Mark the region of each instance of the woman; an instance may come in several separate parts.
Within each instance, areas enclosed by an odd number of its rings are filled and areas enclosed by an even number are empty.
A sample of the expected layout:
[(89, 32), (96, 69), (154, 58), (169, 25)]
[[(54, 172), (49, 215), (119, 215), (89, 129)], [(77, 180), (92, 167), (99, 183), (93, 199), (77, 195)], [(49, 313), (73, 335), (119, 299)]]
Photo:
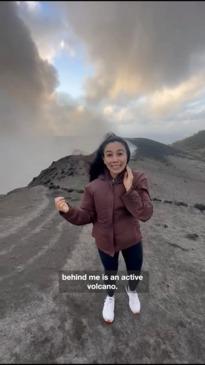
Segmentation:
[[(84, 193), (79, 208), (70, 206), (63, 197), (59, 197), (55, 198), (55, 205), (61, 216), (73, 224), (78, 225), (93, 223), (92, 235), (95, 239), (101, 261), (108, 279), (106, 283), (110, 283), (111, 273), (117, 274), (119, 252), (121, 251), (129, 274), (141, 271), (143, 259), (142, 237), (140, 231), (139, 220), (144, 222), (151, 218), (153, 211), (153, 206), (149, 194), (147, 180), (143, 172), (132, 170), (128, 165), (130, 158), (130, 151), (127, 142), (120, 137), (115, 136), (111, 136), (102, 142), (97, 151), (96, 156), (90, 167), (90, 181), (85, 187)], [(129, 305), (132, 312), (136, 314), (140, 312), (140, 304), (138, 295), (136, 289), (138, 282), (137, 280), (130, 280), (126, 289), (129, 299)], [(105, 299), (102, 314), (105, 322), (112, 323), (114, 319), (114, 311), (115, 301), (114, 290), (107, 290), (107, 295)]]

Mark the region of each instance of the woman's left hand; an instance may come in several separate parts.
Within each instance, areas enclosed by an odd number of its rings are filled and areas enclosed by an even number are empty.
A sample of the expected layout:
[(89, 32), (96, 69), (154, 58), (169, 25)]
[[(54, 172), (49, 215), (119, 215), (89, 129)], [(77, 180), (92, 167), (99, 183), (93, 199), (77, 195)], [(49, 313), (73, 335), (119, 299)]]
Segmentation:
[(123, 183), (125, 187), (126, 191), (128, 191), (132, 186), (134, 176), (133, 175), (131, 168), (130, 168), (127, 164), (126, 169), (124, 176)]

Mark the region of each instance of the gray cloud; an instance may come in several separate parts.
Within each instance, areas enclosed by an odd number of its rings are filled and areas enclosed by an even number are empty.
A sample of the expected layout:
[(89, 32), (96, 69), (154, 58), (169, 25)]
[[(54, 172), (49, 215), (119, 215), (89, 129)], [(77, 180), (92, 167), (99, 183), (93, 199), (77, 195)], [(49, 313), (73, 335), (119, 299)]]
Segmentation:
[(44, 123), (52, 133), (53, 135), (57, 135), (78, 136), (89, 136), (94, 139), (97, 136), (103, 136), (109, 128), (109, 124), (103, 116), (94, 109), (89, 108), (80, 103), (75, 101), (67, 95), (58, 93), (58, 95), (54, 96), (52, 102), (49, 101), (46, 106), (46, 111), (44, 115)]
[(200, 68), (204, 68), (205, 36), (205, 2), (119, 2), (76, 2), (60, 3), (64, 8), (73, 27), (78, 36), (85, 42), (90, 59), (96, 67), (96, 75), (88, 80), (86, 89), (88, 98), (93, 99), (109, 98), (117, 96), (119, 92), (131, 95), (150, 92), (164, 86), (171, 87), (178, 84)]
[(57, 74), (55, 68), (47, 62), (40, 59), (37, 49), (28, 30), (22, 21), (17, 15), (15, 2), (4, 2), (0, 4), (0, 89), (1, 97), (0, 101), (1, 119), (1, 127), (4, 132), (15, 132), (24, 131), (30, 128), (34, 130), (39, 121), (39, 117), (44, 100), (54, 91), (57, 85)]
[(94, 110), (89, 110), (85, 108), (79, 103), (66, 96), (62, 103), (62, 96), (58, 98), (55, 90), (58, 83), (56, 69), (46, 61), (43, 61), (40, 57), (36, 46), (27, 27), (18, 15), (17, 6), (11, 2), (5, 2), (0, 4), (1, 9), (0, 16), (0, 95), (1, 133), (9, 134), (13, 133), (24, 134), (51, 135), (85, 135), (93, 132), (93, 125), (98, 123), (97, 134), (103, 134), (106, 129), (106, 121)]
[[(53, 160), (72, 153), (73, 148), (89, 151), (106, 131), (107, 125), (103, 118), (92, 109), (84, 108), (80, 101), (76, 102), (67, 96), (63, 98), (56, 95), (56, 87), (58, 82), (57, 71), (51, 64), (41, 59), (36, 45), (28, 28), (19, 16), (15, 2), (0, 2), (0, 9), (0, 157), (0, 161), (2, 176), (0, 183), (0, 193), (5, 193), (10, 190), (26, 184), (43, 169), (48, 167)], [(73, 137), (69, 139), (54, 138), (54, 136), (83, 136), (78, 140)]]

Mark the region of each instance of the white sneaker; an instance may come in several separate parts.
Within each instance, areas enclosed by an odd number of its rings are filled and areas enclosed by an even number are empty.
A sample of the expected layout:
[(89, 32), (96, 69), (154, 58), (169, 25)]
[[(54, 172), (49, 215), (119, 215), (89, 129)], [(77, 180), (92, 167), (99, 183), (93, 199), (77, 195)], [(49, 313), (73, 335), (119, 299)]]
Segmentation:
[(141, 307), (138, 295), (136, 291), (130, 291), (127, 286), (126, 289), (126, 291), (128, 295), (129, 299), (129, 306), (131, 310), (131, 311), (135, 314), (141, 313), (140, 312)]
[(104, 321), (108, 323), (112, 323), (114, 319), (114, 314), (115, 298), (113, 294), (113, 296), (109, 296), (107, 295), (104, 302), (104, 305), (102, 313)]

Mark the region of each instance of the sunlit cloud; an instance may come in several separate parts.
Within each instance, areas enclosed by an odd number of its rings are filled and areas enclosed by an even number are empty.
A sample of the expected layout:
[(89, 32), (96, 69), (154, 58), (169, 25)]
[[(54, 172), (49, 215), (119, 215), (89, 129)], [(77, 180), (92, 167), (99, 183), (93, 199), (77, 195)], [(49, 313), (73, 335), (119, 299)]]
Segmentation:
[(19, 6), (26, 6), (29, 11), (35, 11), (40, 10), (41, 6), (40, 2), (38, 1), (16, 1), (16, 4)]
[[(61, 50), (68, 53), (70, 55), (68, 56), (75, 57), (76, 53), (74, 49), (75, 48), (71, 48), (73, 47), (71, 46), (66, 42), (63, 40), (60, 41), (60, 46)], [(58, 50), (56, 50), (56, 55), (58, 52)]]
[(150, 101), (150, 106), (151, 110), (157, 117), (161, 116), (165, 116), (170, 113), (174, 113), (181, 108), (183, 104), (191, 101), (200, 96), (200, 94), (204, 92), (205, 88), (205, 73), (200, 73), (197, 75), (195, 75), (181, 83), (175, 87), (171, 88), (167, 88), (165, 87), (160, 90), (158, 90), (151, 96)]
[(81, 113), (83, 113), (85, 110), (85, 106), (84, 105), (80, 105), (77, 107), (77, 111)]
[(108, 117), (113, 115), (115, 111), (115, 106), (111, 105), (106, 105), (103, 109), (103, 113), (105, 116), (109, 116)]
[(60, 46), (63, 50), (65, 47), (65, 42), (62, 40), (61, 39)]
[(58, 11), (53, 9), (53, 2), (35, 2), (19, 2), (20, 6), (18, 8), (18, 14), (30, 31), (32, 35), (32, 38), (35, 43), (41, 58), (53, 64), (56, 57), (63, 52), (66, 55), (73, 58), (76, 54), (72, 32), (66, 19), (60, 10)]

